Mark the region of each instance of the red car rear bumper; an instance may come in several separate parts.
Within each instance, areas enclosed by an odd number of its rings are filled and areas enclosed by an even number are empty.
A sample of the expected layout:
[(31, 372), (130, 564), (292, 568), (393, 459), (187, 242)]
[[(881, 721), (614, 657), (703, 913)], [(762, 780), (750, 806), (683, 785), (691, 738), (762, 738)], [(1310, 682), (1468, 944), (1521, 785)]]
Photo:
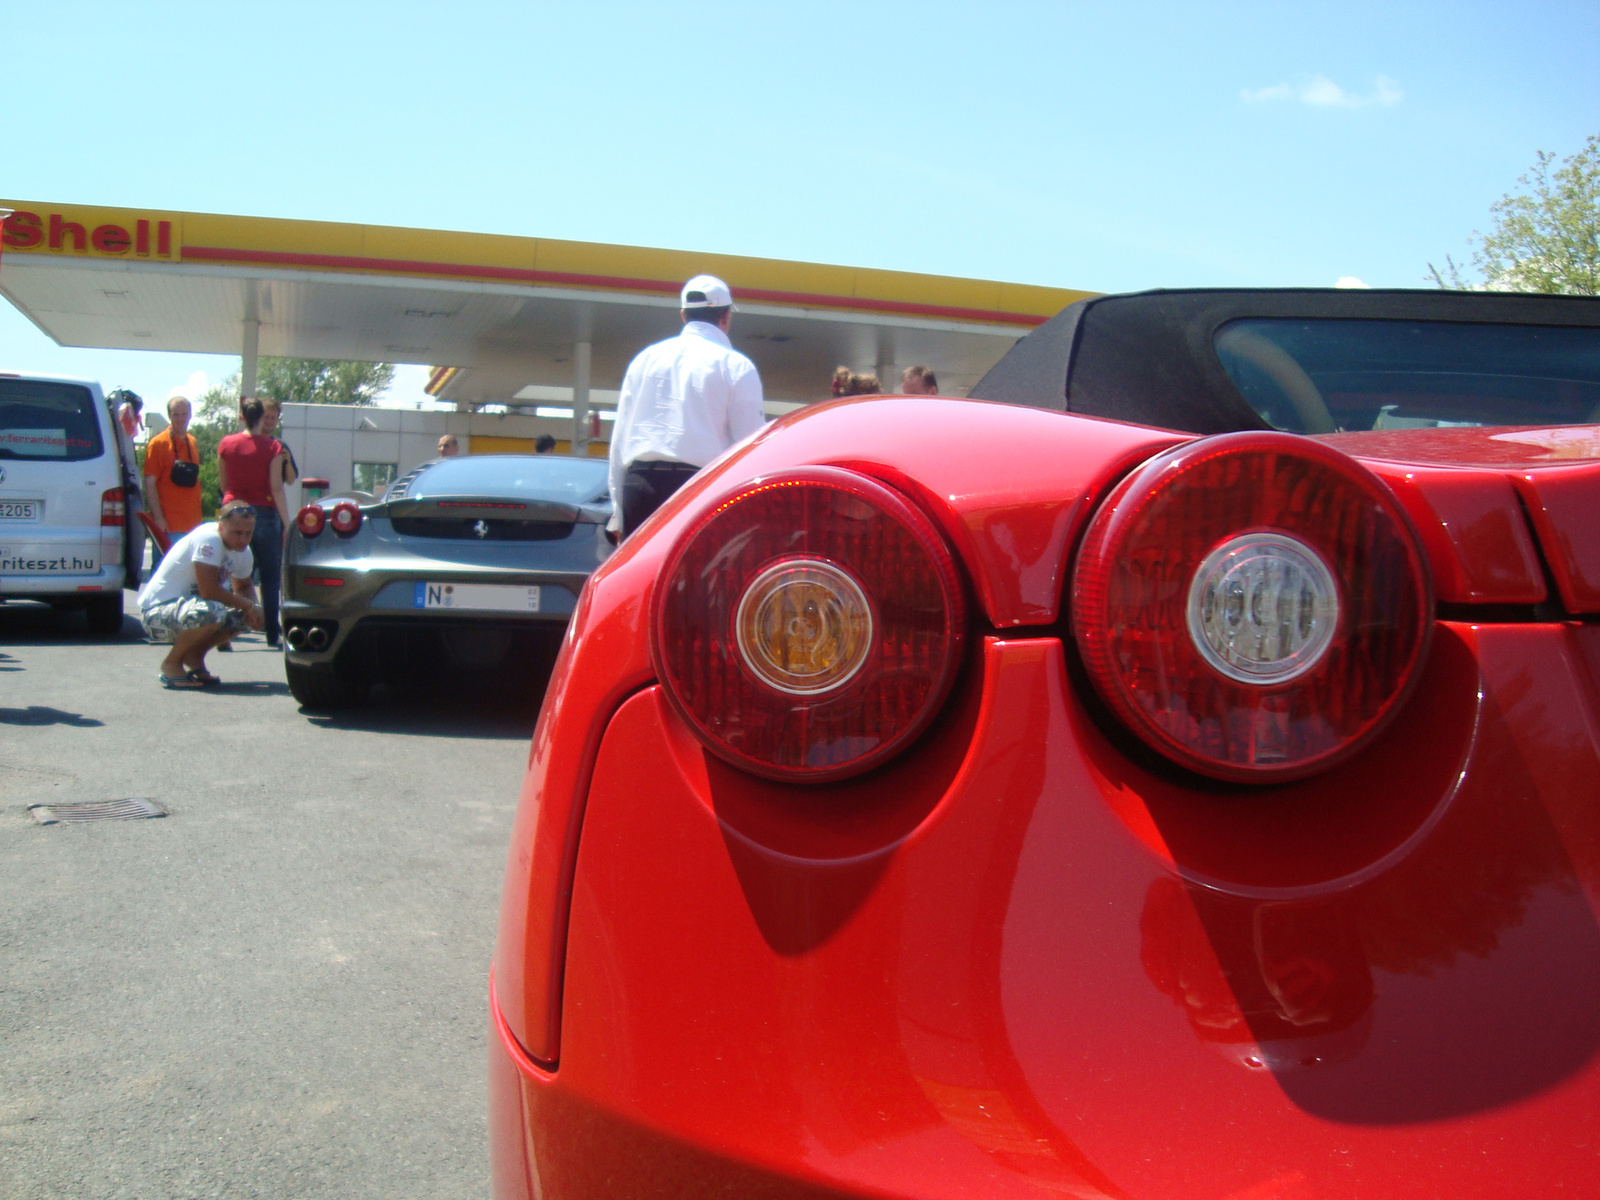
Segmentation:
[(1395, 725), (1358, 758), (1312, 780), (1264, 791), (1205, 786), (1132, 755), (1083, 703), (1055, 639), (989, 640), (963, 686), (969, 700), (898, 766), (851, 785), (809, 790), (751, 781), (706, 755), (653, 686), (622, 703), (600, 744), (583, 817), (567, 942), (558, 1067), (546, 1071), (524, 1054), (493, 1001), (491, 1132), (498, 1197), (823, 1195), (937, 1197), (1052, 1195), (1224, 1200), (1584, 1194), (1599, 1176), (1600, 922), (1600, 627), (1563, 624), (1439, 628), (1423, 684)]

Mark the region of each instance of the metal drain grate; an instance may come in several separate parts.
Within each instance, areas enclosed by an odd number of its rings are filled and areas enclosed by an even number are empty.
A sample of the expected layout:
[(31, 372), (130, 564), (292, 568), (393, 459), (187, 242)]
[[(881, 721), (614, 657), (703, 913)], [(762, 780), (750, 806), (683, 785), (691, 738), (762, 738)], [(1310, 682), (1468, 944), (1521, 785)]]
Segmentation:
[(59, 823), (116, 820), (128, 820), (164, 817), (168, 812), (145, 798), (131, 797), (115, 800), (29, 806), (29, 811), (38, 824), (45, 825)]

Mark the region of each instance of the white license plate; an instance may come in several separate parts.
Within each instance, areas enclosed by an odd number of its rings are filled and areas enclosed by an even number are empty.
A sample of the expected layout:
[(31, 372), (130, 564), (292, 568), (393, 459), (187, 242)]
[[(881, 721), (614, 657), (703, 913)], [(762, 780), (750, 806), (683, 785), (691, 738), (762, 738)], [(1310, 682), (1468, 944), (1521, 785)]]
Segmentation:
[(444, 609), (533, 613), (540, 612), (540, 586), (418, 582), (415, 587), (414, 606), (420, 609)]
[(38, 519), (40, 514), (40, 502), (35, 500), (23, 500), (21, 501), (0, 501), (0, 520), (17, 520), (34, 521)]
[(92, 552), (74, 548), (64, 550), (55, 546), (12, 546), (0, 545), (0, 574), (29, 575), (81, 575), (98, 573), (100, 566), (98, 557)]

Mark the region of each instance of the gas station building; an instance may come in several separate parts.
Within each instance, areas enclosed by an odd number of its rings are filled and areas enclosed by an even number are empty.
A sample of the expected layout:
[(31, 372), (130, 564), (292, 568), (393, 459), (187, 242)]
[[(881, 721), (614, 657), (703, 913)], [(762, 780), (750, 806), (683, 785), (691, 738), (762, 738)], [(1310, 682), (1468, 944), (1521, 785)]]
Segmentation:
[(892, 391), (904, 367), (921, 362), (935, 370), (943, 393), (962, 395), (1020, 337), (1087, 292), (869, 269), (535, 238), (319, 222), (0, 200), (0, 294), (62, 346), (237, 354), (244, 394), (254, 392), (258, 355), (418, 364), (432, 367), (427, 393), (455, 404), (454, 412), (286, 405), (283, 436), (295, 448), (303, 473), (350, 487), (357, 464), (403, 472), (432, 456), (439, 434), (454, 431), (468, 452), (532, 451), (535, 437), (552, 432), (564, 453), (605, 454), (610, 416), (626, 365), (642, 347), (676, 332), (681, 281), (705, 271), (727, 280), (739, 305), (731, 340), (761, 371), (770, 416), (826, 398), (835, 366), (873, 372)]

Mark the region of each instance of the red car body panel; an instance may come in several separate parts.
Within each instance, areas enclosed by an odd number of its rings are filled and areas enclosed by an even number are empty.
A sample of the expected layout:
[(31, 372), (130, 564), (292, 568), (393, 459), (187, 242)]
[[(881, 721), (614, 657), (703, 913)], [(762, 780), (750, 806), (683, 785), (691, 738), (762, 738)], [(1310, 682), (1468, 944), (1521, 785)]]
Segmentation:
[[(1484, 606), (1438, 622), (1420, 686), (1397, 721), (1353, 758), (1311, 779), (1260, 790), (1206, 783), (1131, 749), (1078, 679), (1059, 607), (1078, 533), (1122, 473), (1186, 436), (1108, 421), (963, 401), (879, 399), (813, 409), (758, 437), (703, 474), (591, 579), (546, 698), (511, 847), (492, 995), (491, 1136), (497, 1196), (671, 1195), (1078, 1196), (1250, 1200), (1584, 1194), (1600, 1176), (1600, 919), (1600, 625), (1538, 616), (1547, 568), (1567, 613), (1580, 615), (1598, 578), (1600, 464), (1463, 428), (1362, 446), (1360, 433), (1326, 440), (1361, 457), (1399, 496), (1423, 537), (1442, 606)], [(850, 466), (896, 485), (940, 522), (968, 573), (986, 624), (942, 719), (899, 760), (859, 778), (815, 788), (754, 780), (706, 752), (652, 681), (647, 623), (651, 586), (666, 551), (700, 511), (753, 476), (810, 462)]]
[[(1516, 510), (1525, 508), (1567, 613), (1600, 613), (1600, 461), (1600, 426), (1410, 430), (1404, 432), (1336, 434), (1320, 439), (1368, 462), (1410, 506), (1426, 539), (1440, 527), (1453, 546), (1459, 579), (1443, 555), (1434, 559), (1439, 599), (1468, 603), (1529, 603), (1545, 598), (1526, 528)], [(1430, 523), (1417, 509), (1415, 490), (1427, 496), (1437, 523)], [(1503, 494), (1506, 486), (1512, 488), (1512, 503)]]

